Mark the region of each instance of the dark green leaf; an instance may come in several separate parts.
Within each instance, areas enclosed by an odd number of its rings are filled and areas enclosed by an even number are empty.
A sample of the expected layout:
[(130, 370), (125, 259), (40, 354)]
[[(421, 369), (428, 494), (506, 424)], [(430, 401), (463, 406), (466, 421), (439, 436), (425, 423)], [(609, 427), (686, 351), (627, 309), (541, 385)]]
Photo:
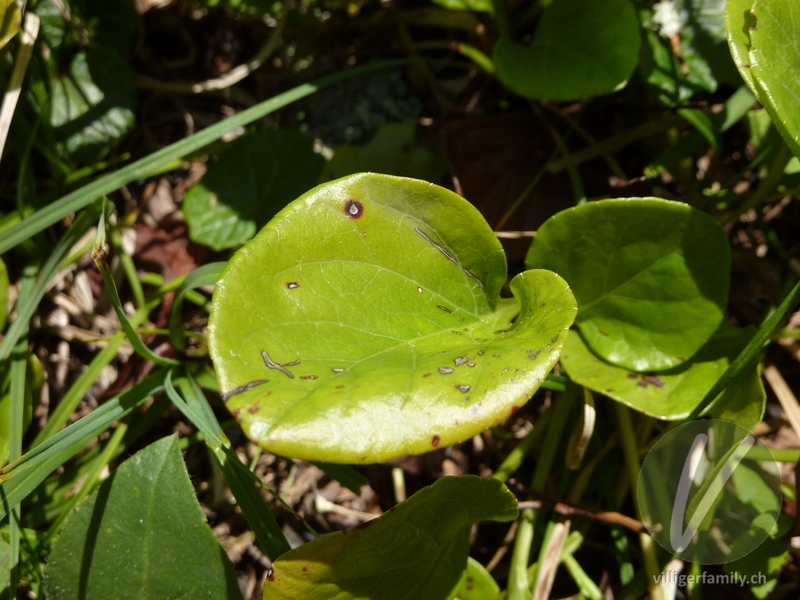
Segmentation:
[(152, 444), (129, 459), (86, 500), (72, 514), (54, 545), (48, 562), (46, 583), (47, 597), (53, 600), (128, 598), (139, 600), (173, 598), (191, 598), (240, 599), (241, 595), (232, 564), (207, 525), (205, 516), (197, 501), (182, 459), (177, 437), (168, 437)]
[[(360, 174), (317, 187), (288, 206), (257, 237), (234, 256), (216, 286), (209, 326), (210, 349), (224, 396), (250, 438), (272, 452), (292, 457), (340, 463), (370, 463), (409, 453), (417, 454), (467, 439), (504, 419), (528, 400), (557, 360), (565, 331), (575, 316), (574, 299), (563, 279), (548, 271), (529, 271), (515, 277), (510, 286), (519, 301), (498, 298), (507, 275), (503, 249), (477, 210), (460, 196), (426, 182), (373, 174)], [(520, 312), (513, 328), (508, 322)]]
[(135, 119), (133, 111), (136, 103), (136, 95), (133, 85), (133, 73), (131, 67), (112, 53), (92, 50), (74, 56), (69, 72), (60, 77), (54, 72), (50, 73), (52, 93), (49, 108), (48, 130), (60, 154), (69, 161), (92, 162), (99, 160), (134, 127)]
[(365, 598), (396, 600), (415, 598), (430, 600), (444, 599), (459, 580), (467, 560), (469, 532), (473, 523), (487, 520), (510, 521), (518, 516), (517, 501), (503, 484), (495, 480), (466, 475), (458, 478), (446, 477), (421, 490), (380, 517), (355, 528), (326, 535), (291, 551), (276, 561), (265, 582), (263, 598), (269, 600), (300, 598), (307, 600), (353, 600)]
[(235, 246), (247, 241), (286, 204), (315, 184), (325, 160), (313, 151), (313, 142), (296, 131), (282, 130), (261, 130), (233, 142), (216, 163), (211, 164), (201, 182), (190, 188), (185, 198), (183, 207), (192, 240), (218, 250)]
[(528, 267), (553, 270), (566, 279), (574, 291), (579, 309), (577, 320), (583, 338), (594, 352), (609, 362), (637, 372), (657, 371), (674, 367), (691, 358), (710, 338), (722, 321), (728, 296), (730, 253), (726, 233), (713, 218), (685, 204), (652, 198), (592, 202), (558, 213), (541, 226), (526, 259)]
[(577, 100), (617, 91), (625, 86), (638, 61), (640, 42), (639, 24), (634, 7), (629, 0), (605, 0), (601, 2), (587, 2), (583, 0), (554, 0), (540, 20), (532, 44), (526, 47), (502, 36), (495, 46), (494, 57), (499, 79), (517, 93), (529, 98), (563, 101)]
[[(686, 418), (698, 404), (753, 335), (752, 330), (740, 330), (723, 322), (723, 325), (702, 349), (689, 361), (675, 368), (654, 374), (640, 374), (605, 362), (592, 353), (582, 340), (578, 332), (570, 332), (562, 354), (562, 364), (575, 382), (612, 398), (636, 410), (661, 419), (678, 420)], [(756, 365), (752, 365), (744, 379), (728, 387), (707, 412), (715, 417), (734, 422), (748, 429), (753, 427), (762, 419), (766, 397)]]

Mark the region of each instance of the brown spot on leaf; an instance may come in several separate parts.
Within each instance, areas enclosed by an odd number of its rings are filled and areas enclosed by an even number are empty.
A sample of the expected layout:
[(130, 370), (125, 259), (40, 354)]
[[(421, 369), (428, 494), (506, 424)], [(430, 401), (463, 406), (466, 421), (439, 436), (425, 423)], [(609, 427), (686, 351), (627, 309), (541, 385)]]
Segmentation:
[(311, 380), (316, 379), (319, 377), (316, 375), (308, 375), (304, 376), (301, 376), (300, 379), (307, 380)]
[(431, 440), (431, 445), (434, 447), (438, 447), (438, 446), (440, 442), (440, 436), (438, 435), (434, 435)]
[(300, 284), (297, 282), (286, 282), (285, 284), (288, 289), (296, 289), (300, 287)]
[(344, 211), (347, 216), (354, 219), (359, 218), (363, 215), (364, 209), (362, 203), (354, 199), (350, 199), (345, 202), (344, 207)]

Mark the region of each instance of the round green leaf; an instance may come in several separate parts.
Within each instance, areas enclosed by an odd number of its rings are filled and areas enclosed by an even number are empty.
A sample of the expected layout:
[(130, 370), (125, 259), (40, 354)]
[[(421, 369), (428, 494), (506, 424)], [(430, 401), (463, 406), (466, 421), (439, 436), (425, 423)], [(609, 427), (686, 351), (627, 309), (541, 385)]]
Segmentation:
[(469, 475), (459, 477), (444, 477), (429, 487), (424, 488), (380, 517), (355, 528), (329, 534), (292, 550), (275, 561), (264, 584), (263, 600), (299, 598), (306, 600), (354, 600), (372, 598), (386, 600), (446, 598), (458, 581), (467, 563), (469, 532), (474, 523), (487, 520), (508, 521), (515, 519), (519, 513), (516, 499), (500, 481)]
[(459, 582), (449, 596), (447, 600), (495, 600), (501, 596), (501, 590), (494, 578), (479, 562), (471, 557), (468, 557), (467, 567), (464, 571)]
[(651, 198), (592, 202), (558, 213), (540, 228), (526, 259), (528, 267), (553, 270), (566, 279), (574, 291), (579, 309), (577, 321), (584, 339), (593, 351), (609, 362), (639, 372), (656, 371), (671, 368), (689, 359), (708, 341), (723, 319), (729, 287), (730, 253), (726, 233), (712, 217), (683, 203)]
[(167, 598), (213, 598), (234, 600), (241, 597), (233, 565), (208, 526), (184, 465), (177, 437), (172, 436), (155, 442), (129, 459), (88, 498), (80, 504), (67, 521), (49, 556), (45, 581), (48, 599), (57, 600), (96, 600), (112, 597), (119, 600), (161, 600)]
[[(641, 374), (605, 362), (592, 353), (577, 332), (570, 332), (562, 354), (562, 365), (574, 382), (601, 393), (638, 411), (664, 420), (682, 420), (690, 414), (752, 337), (754, 331), (738, 329), (724, 322), (722, 326), (692, 360), (675, 368), (654, 374)], [(766, 396), (755, 364), (742, 377), (731, 383), (704, 413), (736, 423), (748, 429), (753, 427), (762, 419)]]
[(563, 279), (548, 271), (529, 271), (515, 277), (510, 286), (518, 301), (498, 298), (507, 275), (503, 249), (476, 209), (458, 195), (423, 181), (362, 173), (320, 186), (294, 201), (233, 257), (216, 286), (209, 325), (209, 344), (223, 395), (250, 438), (272, 452), (299, 458), (331, 462), (370, 463), (409, 453), (417, 454), (466, 439), (499, 422), (528, 400), (557, 360), (564, 335), (575, 316), (574, 298)]
[(286, 204), (315, 184), (325, 160), (313, 150), (313, 142), (296, 130), (261, 130), (233, 141), (216, 162), (211, 164), (201, 182), (190, 188), (186, 195), (182, 208), (189, 227), (189, 234), (192, 240), (218, 250), (232, 247), (246, 242)]
[(498, 76), (512, 91), (529, 98), (568, 101), (614, 92), (624, 87), (638, 62), (640, 43), (639, 24), (633, 4), (628, 0), (554, 0), (540, 20), (532, 44), (527, 47), (502, 36), (494, 48), (494, 58)]
[(774, 111), (774, 115), (781, 125), (780, 130), (796, 154), (800, 157), (800, 106), (797, 101), (800, 96), (800, 4), (794, 1), (778, 0), (756, 0), (753, 5), (752, 12), (756, 20), (756, 26), (750, 30), (750, 72), (763, 92), (763, 96)]
[(752, 0), (728, 0), (725, 15), (726, 27), (731, 54), (740, 74), (758, 100), (768, 112), (775, 126), (795, 155), (800, 156), (800, 111), (797, 107), (796, 97), (800, 90), (800, 80), (796, 75), (800, 66), (800, 43), (798, 39), (800, 23), (800, 11), (794, 2), (756, 2)]

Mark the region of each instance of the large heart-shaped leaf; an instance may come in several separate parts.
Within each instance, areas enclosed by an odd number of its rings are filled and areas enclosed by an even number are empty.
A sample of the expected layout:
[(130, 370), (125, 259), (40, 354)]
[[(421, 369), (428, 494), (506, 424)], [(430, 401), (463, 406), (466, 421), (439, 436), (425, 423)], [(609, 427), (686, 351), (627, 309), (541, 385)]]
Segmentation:
[(261, 130), (232, 142), (216, 163), (212, 163), (201, 181), (187, 191), (182, 208), (189, 226), (191, 240), (219, 250), (245, 243), (286, 204), (315, 184), (324, 163), (323, 157), (313, 151), (313, 142), (296, 130)]
[[(752, 331), (738, 329), (724, 322), (722, 326), (703, 348), (690, 361), (672, 369), (653, 374), (642, 374), (606, 363), (590, 351), (577, 331), (570, 333), (562, 353), (561, 363), (573, 381), (597, 392), (602, 393), (638, 411), (664, 420), (678, 420), (686, 418), (697, 406), (753, 335)], [(753, 365), (746, 374), (728, 387), (704, 413), (719, 418), (734, 422), (748, 429), (753, 428), (763, 417), (766, 396), (759, 375), (757, 365)]]
[(446, 477), (421, 490), (380, 517), (352, 529), (329, 534), (286, 553), (274, 562), (265, 582), (263, 596), (265, 600), (300, 598), (307, 600), (353, 600), (369, 598), (396, 600), (415, 598), (430, 600), (444, 600), (459, 580), (467, 561), (470, 528), (475, 523), (488, 520), (509, 521), (518, 517), (517, 500), (500, 481), (468, 475), (460, 477)]
[(800, 157), (800, 109), (796, 100), (800, 95), (800, 78), (797, 74), (800, 70), (800, 4), (783, 0), (729, 0), (726, 9), (726, 25), (731, 53), (740, 73), (759, 101), (769, 112), (777, 128), (795, 154)]
[(181, 455), (178, 439), (173, 436), (155, 442), (129, 459), (87, 499), (81, 503), (68, 520), (49, 557), (46, 581), (47, 597), (54, 600), (133, 599), (140, 600), (172, 598), (207, 598), (241, 600), (241, 595), (232, 564), (214, 536), (198, 503)]
[(213, 298), (209, 329), (210, 348), (226, 403), (251, 439), (272, 452), (309, 460), (362, 463), (384, 460), (408, 453), (421, 453), (468, 438), (502, 420), (528, 400), (557, 360), (564, 336), (575, 315), (574, 298), (563, 279), (548, 271), (529, 271), (515, 277), (510, 287), (519, 300), (500, 300), (499, 293), (507, 277), (503, 249), (476, 209), (458, 195), (423, 181), (364, 173), (322, 185), (293, 202), (233, 257), (219, 281)]
[(708, 341), (723, 319), (729, 286), (730, 252), (725, 232), (712, 217), (683, 203), (650, 198), (592, 202), (558, 213), (540, 228), (526, 259), (528, 267), (553, 270), (566, 279), (574, 291), (579, 309), (577, 321), (584, 339), (593, 351), (609, 362), (639, 372), (658, 371), (676, 366), (689, 359)]
[(625, 86), (638, 61), (640, 42), (639, 24), (633, 4), (628, 0), (604, 0), (600, 2), (581, 0), (554, 0), (541, 17), (531, 46), (520, 45), (502, 36), (493, 50), (498, 77), (513, 91), (529, 98), (570, 101), (613, 92)]

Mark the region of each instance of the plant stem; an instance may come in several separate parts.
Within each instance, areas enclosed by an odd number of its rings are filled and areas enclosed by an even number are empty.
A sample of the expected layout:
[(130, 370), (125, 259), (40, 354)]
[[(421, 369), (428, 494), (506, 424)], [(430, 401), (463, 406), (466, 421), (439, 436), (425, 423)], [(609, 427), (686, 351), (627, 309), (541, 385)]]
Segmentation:
[[(522, 513), (512, 556), (508, 587), (508, 600), (530, 600), (531, 592), (528, 580), (527, 572), (532, 546), (536, 513), (535, 509), (524, 509)], [(540, 457), (535, 469), (531, 486), (533, 490), (541, 492), (544, 488), (557, 450), (560, 446), (559, 441), (572, 405), (573, 389), (560, 396), (554, 406), (550, 409), (553, 413), (546, 435)]]
[[(626, 466), (630, 483), (630, 490), (637, 517), (641, 520), (638, 501), (638, 482), (640, 466), (638, 448), (629, 409), (616, 401), (615, 405)], [(644, 560), (648, 586), (651, 600), (664, 600), (661, 588), (656, 582), (656, 577), (661, 573), (658, 565), (657, 550), (654, 539), (647, 533), (640, 533), (639, 536)]]

